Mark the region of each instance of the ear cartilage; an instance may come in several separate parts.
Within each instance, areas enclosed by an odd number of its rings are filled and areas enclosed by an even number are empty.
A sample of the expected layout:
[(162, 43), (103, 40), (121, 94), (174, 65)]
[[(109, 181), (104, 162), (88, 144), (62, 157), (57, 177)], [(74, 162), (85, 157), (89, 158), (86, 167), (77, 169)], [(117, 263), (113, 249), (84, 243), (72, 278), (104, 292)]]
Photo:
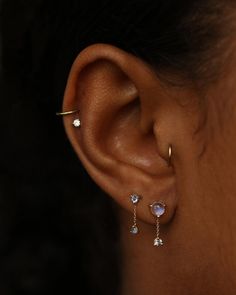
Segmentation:
[(161, 201), (157, 201), (159, 202), (154, 202), (153, 204), (149, 205), (150, 207), (151, 212), (156, 218), (156, 238), (154, 240), (154, 246), (162, 246), (164, 244), (162, 238), (161, 240), (159, 233), (160, 235), (160, 229), (159, 218), (165, 213), (166, 207), (165, 203)]
[(130, 194), (130, 200), (134, 207), (133, 208), (133, 224), (130, 229), (130, 233), (134, 235), (138, 234), (139, 233), (139, 229), (137, 225), (137, 215), (136, 213), (137, 209), (137, 205), (139, 202), (141, 198), (140, 196), (136, 194), (132, 194), (131, 196)]

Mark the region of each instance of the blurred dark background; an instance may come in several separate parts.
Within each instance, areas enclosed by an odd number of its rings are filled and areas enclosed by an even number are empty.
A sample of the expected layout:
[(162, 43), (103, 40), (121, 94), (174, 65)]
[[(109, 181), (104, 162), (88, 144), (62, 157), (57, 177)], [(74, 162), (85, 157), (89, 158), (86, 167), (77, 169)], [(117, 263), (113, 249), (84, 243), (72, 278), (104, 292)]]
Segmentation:
[(62, 294), (88, 294), (116, 294), (119, 278), (117, 258), (119, 250), (118, 233), (115, 215), (111, 202), (90, 179), (75, 155), (65, 135), (61, 118), (55, 117), (55, 112), (61, 109), (62, 98), (68, 72), (76, 51), (67, 47), (64, 52), (65, 57), (62, 61), (62, 47), (54, 32), (64, 23), (60, 19), (63, 9), (58, 4), (58, 9), (54, 9), (55, 2), (39, 1), (7, 0), (1, 1), (0, 18), (1, 41), (0, 112), (0, 251), (0, 295)]

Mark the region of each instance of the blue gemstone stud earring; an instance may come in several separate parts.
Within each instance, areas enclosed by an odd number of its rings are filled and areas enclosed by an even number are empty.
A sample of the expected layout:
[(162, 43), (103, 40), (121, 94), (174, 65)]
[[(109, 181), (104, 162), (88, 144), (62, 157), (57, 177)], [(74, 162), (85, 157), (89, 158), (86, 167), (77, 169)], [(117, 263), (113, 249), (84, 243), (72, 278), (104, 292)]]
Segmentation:
[(161, 246), (163, 245), (163, 241), (160, 237), (159, 234), (160, 230), (159, 219), (165, 212), (166, 208), (165, 209), (166, 205), (161, 201), (157, 201), (159, 202), (154, 202), (153, 204), (149, 205), (150, 207), (151, 212), (156, 218), (156, 238), (154, 240), (154, 246)]
[(137, 225), (137, 217), (136, 213), (137, 209), (137, 205), (139, 202), (141, 198), (140, 196), (136, 194), (132, 194), (131, 196), (130, 194), (130, 200), (134, 207), (133, 208), (133, 224), (130, 229), (130, 233), (134, 234), (134, 235), (139, 233), (139, 229)]

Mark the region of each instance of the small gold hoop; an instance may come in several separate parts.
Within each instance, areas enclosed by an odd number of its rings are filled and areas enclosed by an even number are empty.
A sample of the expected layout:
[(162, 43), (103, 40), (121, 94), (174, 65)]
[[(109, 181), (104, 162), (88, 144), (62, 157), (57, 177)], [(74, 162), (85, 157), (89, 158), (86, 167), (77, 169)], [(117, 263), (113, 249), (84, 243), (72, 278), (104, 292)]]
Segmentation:
[(79, 112), (79, 110), (70, 110), (72, 111), (58, 112), (55, 114), (58, 116), (64, 116), (72, 114)]
[(168, 165), (170, 166), (171, 165), (172, 151), (172, 145), (169, 145), (168, 150)]

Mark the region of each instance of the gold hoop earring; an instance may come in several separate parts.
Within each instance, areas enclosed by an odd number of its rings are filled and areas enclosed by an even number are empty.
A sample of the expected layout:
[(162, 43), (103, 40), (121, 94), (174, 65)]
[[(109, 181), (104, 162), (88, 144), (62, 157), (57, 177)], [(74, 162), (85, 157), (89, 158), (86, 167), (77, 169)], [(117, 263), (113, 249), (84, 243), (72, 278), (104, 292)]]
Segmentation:
[(64, 116), (72, 114), (79, 112), (79, 110), (70, 110), (72, 111), (58, 112), (55, 114), (58, 116)]
[(171, 164), (172, 154), (172, 145), (169, 145), (168, 150), (168, 166), (172, 165)]
[[(55, 114), (58, 116), (65, 116), (70, 115), (76, 113), (80, 112), (78, 111), (80, 110), (70, 110), (72, 111), (58, 112)], [(74, 127), (79, 128), (81, 126), (81, 122), (79, 118), (75, 118), (77, 119), (74, 119), (73, 123), (72, 123)]]

